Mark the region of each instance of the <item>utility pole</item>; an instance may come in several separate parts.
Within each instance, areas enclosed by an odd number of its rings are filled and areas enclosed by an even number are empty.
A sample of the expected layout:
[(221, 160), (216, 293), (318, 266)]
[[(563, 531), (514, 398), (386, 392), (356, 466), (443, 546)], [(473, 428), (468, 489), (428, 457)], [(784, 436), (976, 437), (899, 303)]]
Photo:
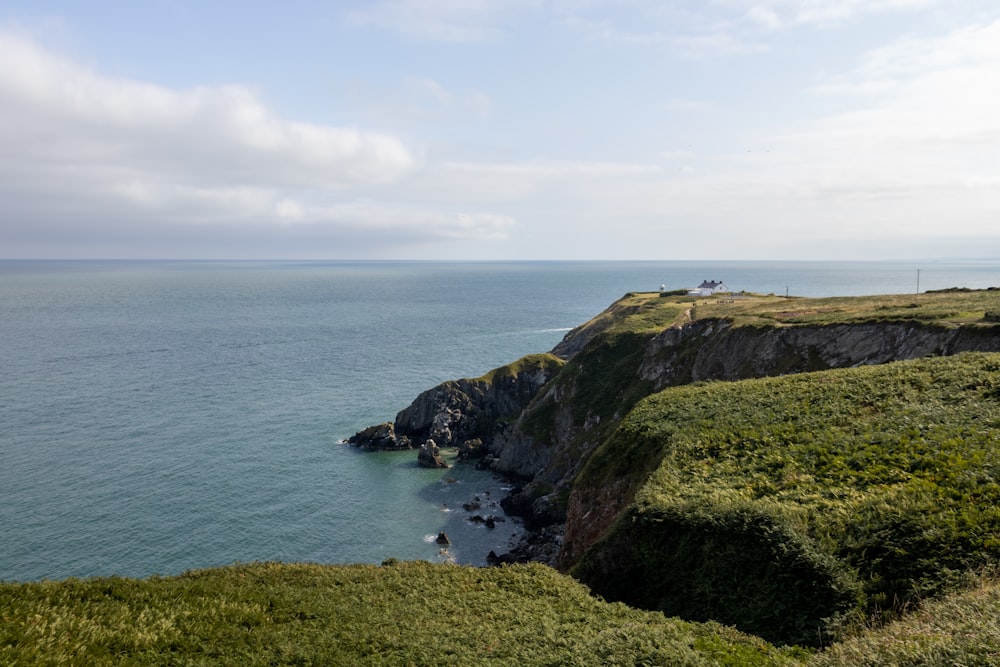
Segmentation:
[(917, 269), (917, 286), (916, 293), (919, 294), (920, 292), (920, 269)]

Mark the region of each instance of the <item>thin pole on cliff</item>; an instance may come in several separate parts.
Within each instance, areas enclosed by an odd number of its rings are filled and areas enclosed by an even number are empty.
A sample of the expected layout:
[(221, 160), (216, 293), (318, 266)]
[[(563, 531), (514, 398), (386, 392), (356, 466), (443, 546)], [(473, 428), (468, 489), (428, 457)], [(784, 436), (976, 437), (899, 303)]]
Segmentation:
[(916, 293), (919, 294), (920, 292), (920, 269), (917, 269), (917, 286)]

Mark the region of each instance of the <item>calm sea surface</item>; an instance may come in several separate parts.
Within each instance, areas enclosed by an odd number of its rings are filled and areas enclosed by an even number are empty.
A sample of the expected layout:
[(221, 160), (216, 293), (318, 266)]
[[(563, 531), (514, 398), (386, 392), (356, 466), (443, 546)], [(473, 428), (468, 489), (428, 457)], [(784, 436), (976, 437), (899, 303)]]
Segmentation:
[[(446, 379), (473, 377), (528, 353), (550, 350), (570, 328), (589, 319), (625, 292), (692, 286), (706, 279), (724, 280), (731, 289), (808, 296), (915, 292), (926, 289), (1000, 286), (1000, 261), (956, 263), (533, 262), (529, 263), (38, 262), (0, 261), (0, 581), (80, 576), (170, 574), (240, 561), (379, 562), (388, 557), (482, 563), (488, 550), (504, 551), (518, 524), (509, 520), (492, 531), (470, 522), (462, 505), (478, 496), (486, 511), (503, 495), (502, 482), (464, 465), (441, 472), (417, 468), (413, 452), (365, 454), (339, 442), (369, 424), (390, 420), (420, 392)], [(443, 529), (454, 542), (446, 554), (431, 539)]]

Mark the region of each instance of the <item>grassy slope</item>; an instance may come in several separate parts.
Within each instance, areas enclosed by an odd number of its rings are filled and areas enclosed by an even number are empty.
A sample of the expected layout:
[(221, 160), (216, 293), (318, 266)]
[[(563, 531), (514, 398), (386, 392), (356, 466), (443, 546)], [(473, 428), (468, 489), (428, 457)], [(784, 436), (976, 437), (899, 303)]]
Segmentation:
[(266, 665), (511, 665), (690, 665), (847, 667), (893, 665), (993, 665), (1000, 661), (1000, 584), (993, 582), (931, 602), (902, 620), (834, 645), (814, 655), (795, 649), (781, 649), (717, 624), (693, 624), (600, 601), (571, 579), (539, 565), (487, 570), (423, 563), (400, 563), (390, 567), (297, 565), (263, 563), (204, 570), (175, 577), (140, 580), (113, 578), (0, 585), (0, 664), (139, 665)]
[(520, 665), (794, 665), (803, 653), (776, 649), (760, 640), (714, 624), (692, 624), (598, 600), (573, 579), (540, 565), (484, 569), (421, 563), (393, 563), (381, 567), (256, 564), (193, 572), (177, 577), (138, 580), (114, 578), (0, 585), (0, 664), (141, 664)]
[(504, 380), (513, 378), (521, 374), (542, 371), (554, 372), (563, 366), (565, 362), (557, 357), (549, 353), (539, 353), (524, 356), (516, 361), (491, 370), (479, 377), (471, 380), (475, 382), (480, 382), (491, 384)]
[(892, 607), (944, 591), (968, 571), (1000, 558), (1000, 355), (971, 354), (876, 366), (731, 383), (710, 383), (668, 389), (641, 402), (588, 464), (587, 474), (613, 477), (660, 462), (625, 517), (582, 561), (575, 573), (605, 596), (691, 618), (715, 618), (776, 641), (817, 642), (830, 614)]
[(809, 667), (865, 667), (933, 665), (938, 666), (971, 665), (990, 666), (1000, 664), (1000, 583), (993, 581), (967, 591), (929, 602), (900, 621), (832, 646), (809, 661)]
[[(598, 417), (604, 425), (623, 415), (652, 390), (651, 383), (636, 378), (636, 371), (650, 339), (665, 328), (707, 318), (731, 320), (735, 326), (775, 327), (873, 322), (911, 322), (944, 327), (965, 326), (993, 326), (987, 319), (987, 313), (1000, 311), (1000, 291), (965, 292), (810, 299), (755, 295), (699, 297), (675, 296), (662, 297), (657, 293), (628, 293), (599, 315), (572, 331), (555, 351), (580, 349), (554, 380), (554, 386), (566, 389), (555, 393), (562, 396), (570, 395), (574, 421), (579, 424)], [(525, 429), (542, 442), (547, 440), (556, 406), (540, 401), (526, 415)], [(603, 437), (607, 429), (602, 426), (596, 436)]]

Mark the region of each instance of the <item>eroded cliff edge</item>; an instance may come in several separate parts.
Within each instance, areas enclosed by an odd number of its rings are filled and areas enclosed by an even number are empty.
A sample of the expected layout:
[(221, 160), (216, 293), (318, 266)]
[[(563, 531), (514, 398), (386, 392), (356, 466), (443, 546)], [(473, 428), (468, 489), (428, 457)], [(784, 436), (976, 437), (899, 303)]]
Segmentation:
[(696, 382), (741, 379), (874, 364), (968, 351), (1000, 351), (1000, 328), (989, 315), (1000, 310), (1000, 294), (992, 291), (961, 295), (932, 294), (820, 299), (792, 299), (757, 296), (694, 298), (628, 293), (591, 321), (571, 331), (548, 355), (532, 355), (477, 379), (448, 382), (423, 393), (391, 423), (372, 427), (351, 438), (352, 444), (370, 448), (417, 448), (432, 439), (436, 445), (458, 447), (463, 456), (476, 456), (496, 472), (525, 481), (505, 502), (505, 510), (524, 516), (529, 538), (508, 560), (542, 560), (565, 569), (571, 567), (629, 505), (649, 471), (649, 461), (616, 467), (626, 474), (579, 477), (580, 472), (618, 423), (639, 400), (664, 388)]

